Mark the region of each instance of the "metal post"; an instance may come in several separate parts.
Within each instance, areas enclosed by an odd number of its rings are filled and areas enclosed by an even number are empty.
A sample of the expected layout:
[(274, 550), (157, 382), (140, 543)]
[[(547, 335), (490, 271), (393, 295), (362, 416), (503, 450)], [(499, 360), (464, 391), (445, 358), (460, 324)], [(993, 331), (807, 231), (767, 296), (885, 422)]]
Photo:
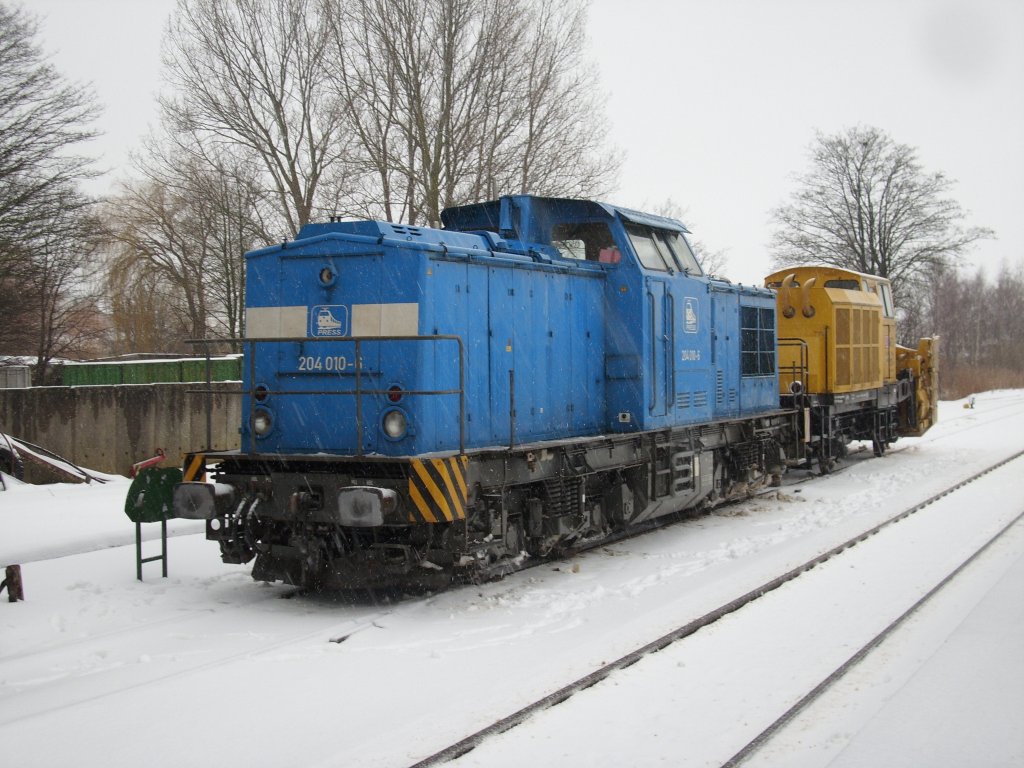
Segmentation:
[(164, 518), (161, 522), (162, 566), (162, 578), (168, 578), (168, 558), (167, 535), (167, 522)]
[(206, 450), (212, 450), (212, 364), (210, 354), (210, 344), (204, 344), (205, 356), (205, 363), (206, 385), (207, 392), (206, 397)]

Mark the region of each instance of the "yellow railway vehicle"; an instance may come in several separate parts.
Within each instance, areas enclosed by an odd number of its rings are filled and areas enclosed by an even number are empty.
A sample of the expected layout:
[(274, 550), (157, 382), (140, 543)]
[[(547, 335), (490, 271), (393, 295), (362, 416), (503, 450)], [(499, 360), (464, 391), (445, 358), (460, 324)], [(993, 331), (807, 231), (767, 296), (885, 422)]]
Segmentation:
[(923, 339), (916, 350), (896, 344), (896, 317), (889, 280), (831, 266), (800, 266), (779, 270), (765, 279), (766, 286), (777, 291), (778, 352), (780, 393), (784, 404), (804, 410), (802, 437), (808, 456), (817, 458), (823, 472), (828, 470), (836, 459), (845, 455), (850, 440), (871, 440), (877, 456), (900, 436), (920, 436), (936, 421), (937, 377), (937, 339)]

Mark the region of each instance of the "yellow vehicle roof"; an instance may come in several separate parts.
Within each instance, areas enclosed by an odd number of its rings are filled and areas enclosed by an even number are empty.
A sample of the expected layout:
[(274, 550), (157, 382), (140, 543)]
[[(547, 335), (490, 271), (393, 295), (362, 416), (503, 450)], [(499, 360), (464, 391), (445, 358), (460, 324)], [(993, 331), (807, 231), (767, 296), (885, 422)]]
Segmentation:
[(851, 279), (866, 280), (876, 284), (881, 283), (886, 284), (890, 282), (887, 278), (829, 265), (796, 265), (781, 269), (765, 277), (765, 287), (773, 287), (773, 284), (780, 284), (789, 274), (795, 274), (798, 283), (803, 279), (815, 276), (819, 278), (819, 285), (823, 285), (825, 280), (836, 279)]

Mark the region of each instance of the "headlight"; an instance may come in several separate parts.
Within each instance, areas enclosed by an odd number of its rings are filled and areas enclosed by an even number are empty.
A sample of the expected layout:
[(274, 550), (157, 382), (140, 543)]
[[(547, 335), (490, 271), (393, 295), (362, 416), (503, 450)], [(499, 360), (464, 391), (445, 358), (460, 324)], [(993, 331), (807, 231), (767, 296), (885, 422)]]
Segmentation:
[(387, 412), (383, 419), (383, 428), (386, 435), (392, 439), (399, 439), (406, 433), (408, 425), (406, 415), (400, 410), (395, 409)]
[(253, 431), (259, 436), (265, 436), (270, 432), (273, 426), (273, 417), (269, 411), (260, 409), (256, 411), (253, 417)]

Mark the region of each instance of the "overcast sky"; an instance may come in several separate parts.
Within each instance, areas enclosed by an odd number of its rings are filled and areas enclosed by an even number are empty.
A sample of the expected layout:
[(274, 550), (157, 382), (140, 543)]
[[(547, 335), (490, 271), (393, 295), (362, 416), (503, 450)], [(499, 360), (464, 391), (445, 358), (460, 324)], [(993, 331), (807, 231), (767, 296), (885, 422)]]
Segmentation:
[[(1022, 263), (1024, 236), (1024, 2), (1013, 0), (592, 0), (589, 31), (591, 53), (601, 72), (614, 144), (626, 154), (619, 189), (607, 202), (652, 209), (670, 198), (687, 212), (686, 223), (707, 246), (727, 251), (732, 279), (752, 284), (767, 273), (771, 210), (786, 200), (794, 174), (806, 168), (808, 148), (817, 129), (829, 134), (857, 124), (881, 127), (897, 141), (916, 147), (926, 171), (941, 171), (958, 181), (953, 194), (970, 213), (969, 223), (995, 228), (999, 239), (978, 245), (974, 258), (994, 273), (1002, 262)], [(161, 30), (175, 0), (26, 0), (25, 7), (43, 17), (43, 45), (61, 71), (74, 80), (92, 84), (106, 110), (99, 126), (106, 134), (92, 145), (112, 179), (125, 172), (128, 154), (156, 119), (154, 95), (159, 86)]]

